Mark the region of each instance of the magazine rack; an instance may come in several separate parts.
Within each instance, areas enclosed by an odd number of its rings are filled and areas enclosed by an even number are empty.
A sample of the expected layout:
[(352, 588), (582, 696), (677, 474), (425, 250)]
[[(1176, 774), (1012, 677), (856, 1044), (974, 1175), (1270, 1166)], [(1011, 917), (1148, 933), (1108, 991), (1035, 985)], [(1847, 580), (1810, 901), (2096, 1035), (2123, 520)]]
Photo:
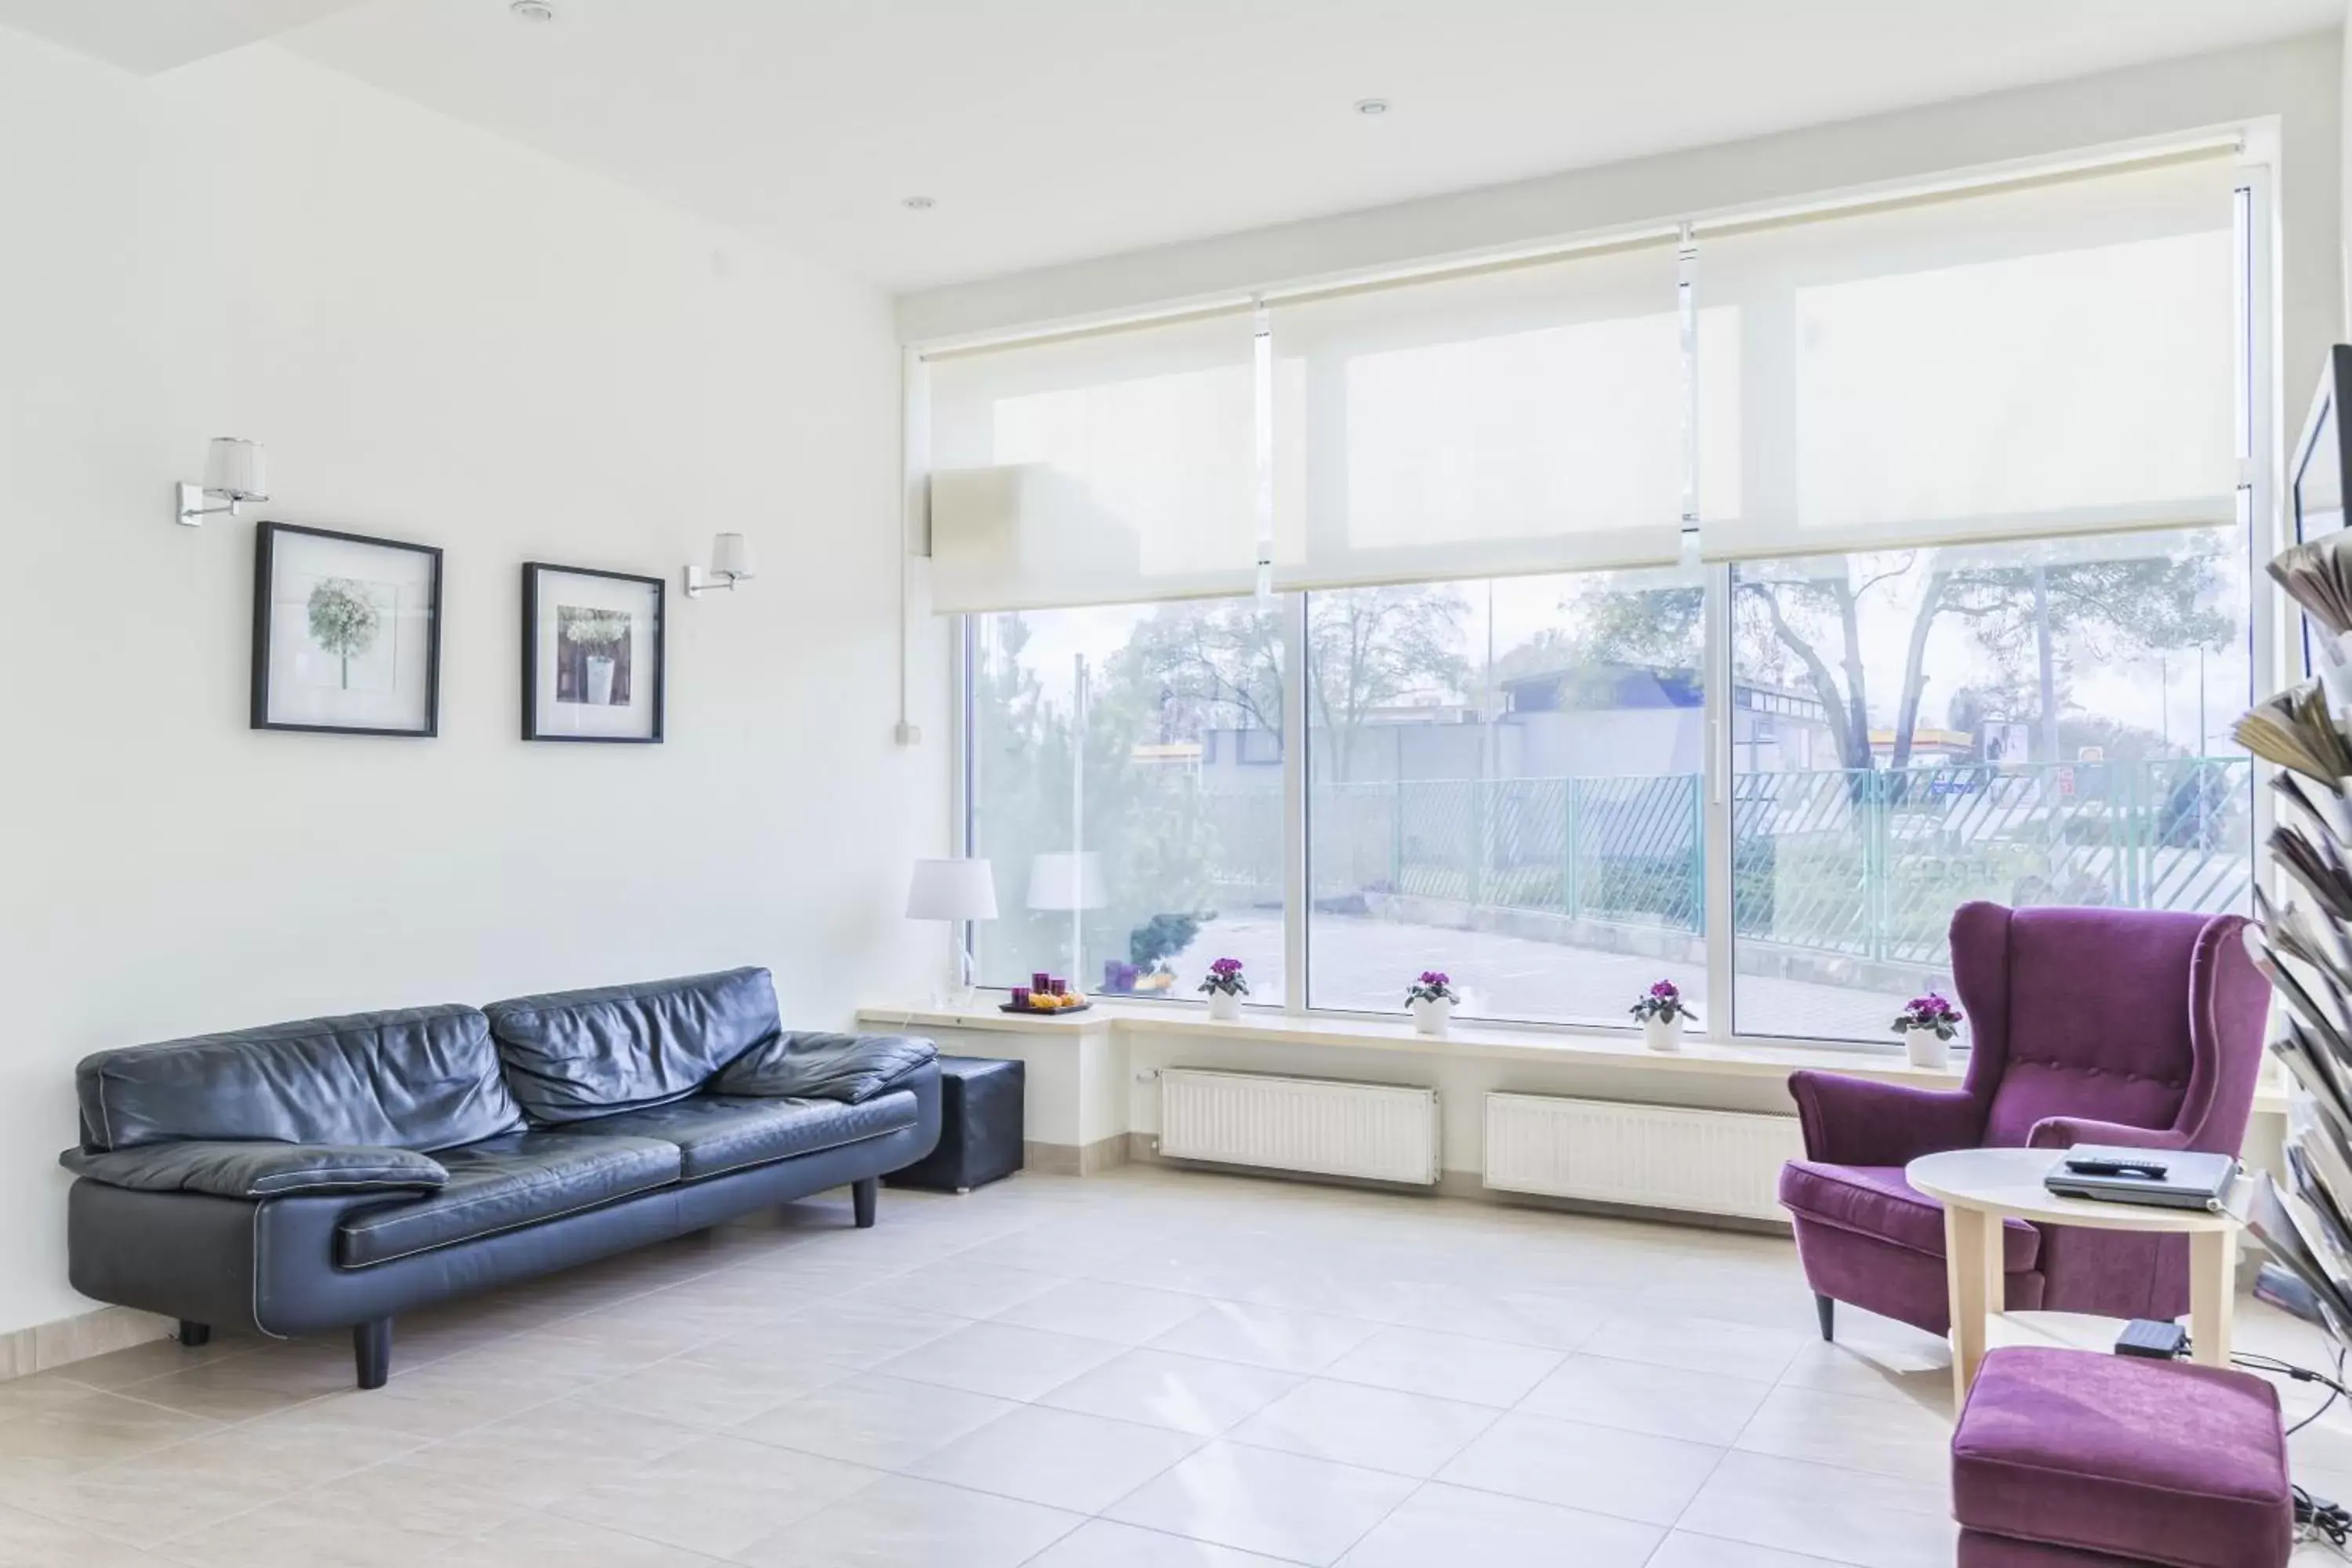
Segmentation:
[(2283, 1183), (2264, 1173), (2254, 1184), (2248, 1226), (2309, 1297), (2286, 1303), (2324, 1328), (2339, 1346), (2352, 1344), (2352, 536), (2340, 532), (2283, 552), (2269, 571), (2309, 616), (2315, 678), (2260, 703), (2239, 721), (2233, 733), (2251, 751), (2279, 768), (2269, 783), (2278, 801), (2267, 847), (2278, 872), (2276, 899), (2254, 889), (2255, 922), (2245, 931), (2249, 949), (2281, 1001), (2270, 1046), (2293, 1078)]

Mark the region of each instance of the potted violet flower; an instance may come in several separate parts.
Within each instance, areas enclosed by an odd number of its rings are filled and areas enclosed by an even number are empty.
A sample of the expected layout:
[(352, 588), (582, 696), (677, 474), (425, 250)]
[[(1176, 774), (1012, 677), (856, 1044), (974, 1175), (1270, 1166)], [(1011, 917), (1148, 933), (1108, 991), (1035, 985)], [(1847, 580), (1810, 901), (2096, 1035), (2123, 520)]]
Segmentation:
[(1949, 1044), (1956, 1035), (1964, 1016), (1947, 999), (1933, 991), (1909, 1001), (1890, 1026), (1904, 1036), (1908, 1061), (1913, 1067), (1934, 1069), (1947, 1068), (1949, 1059)]
[(1222, 956), (1211, 964), (1208, 975), (1201, 982), (1198, 990), (1208, 994), (1210, 1016), (1220, 1021), (1238, 1021), (1241, 1016), (1241, 998), (1248, 994), (1248, 987), (1242, 972), (1244, 967), (1241, 960)]
[(1449, 976), (1443, 972), (1424, 971), (1408, 989), (1407, 1002), (1416, 1030), (1423, 1035), (1441, 1037), (1446, 1033), (1452, 1012), (1459, 1001), (1458, 994), (1452, 989)]
[(1693, 1016), (1676, 986), (1669, 980), (1659, 980), (1629, 1009), (1632, 1016), (1642, 1025), (1645, 1047), (1654, 1051), (1666, 1052), (1677, 1050), (1685, 1022)]

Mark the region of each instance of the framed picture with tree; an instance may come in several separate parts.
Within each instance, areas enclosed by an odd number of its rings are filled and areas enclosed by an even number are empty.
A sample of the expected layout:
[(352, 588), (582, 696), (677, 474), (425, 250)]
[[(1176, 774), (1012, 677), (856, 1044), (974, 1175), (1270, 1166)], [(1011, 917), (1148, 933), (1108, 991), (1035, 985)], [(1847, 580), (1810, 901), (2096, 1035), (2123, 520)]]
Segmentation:
[(663, 578), (529, 562), (523, 566), (522, 735), (527, 740), (658, 744), (664, 739), (665, 585)]
[(443, 552), (440, 548), (264, 521), (257, 528), (250, 723), (254, 729), (395, 736), (436, 735)]

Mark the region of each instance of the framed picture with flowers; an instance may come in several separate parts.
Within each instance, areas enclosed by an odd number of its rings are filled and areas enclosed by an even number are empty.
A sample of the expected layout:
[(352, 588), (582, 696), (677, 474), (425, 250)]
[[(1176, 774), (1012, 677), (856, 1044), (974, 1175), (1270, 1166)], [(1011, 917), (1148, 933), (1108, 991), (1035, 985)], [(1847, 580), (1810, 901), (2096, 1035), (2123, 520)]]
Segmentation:
[(436, 733), (443, 552), (435, 547), (264, 521), (257, 525), (249, 719), (253, 729), (429, 738)]
[(664, 740), (665, 586), (663, 578), (529, 562), (523, 566), (522, 735), (526, 741), (656, 743)]

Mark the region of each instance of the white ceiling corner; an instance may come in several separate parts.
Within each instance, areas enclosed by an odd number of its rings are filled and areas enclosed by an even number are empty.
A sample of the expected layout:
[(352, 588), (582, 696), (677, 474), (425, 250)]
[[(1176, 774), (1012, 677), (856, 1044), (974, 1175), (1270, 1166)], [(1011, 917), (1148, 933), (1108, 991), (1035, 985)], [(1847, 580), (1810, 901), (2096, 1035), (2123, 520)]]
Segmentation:
[(0, 24), (142, 75), (152, 75), (302, 26), (361, 4), (364, 0), (0, 0)]

